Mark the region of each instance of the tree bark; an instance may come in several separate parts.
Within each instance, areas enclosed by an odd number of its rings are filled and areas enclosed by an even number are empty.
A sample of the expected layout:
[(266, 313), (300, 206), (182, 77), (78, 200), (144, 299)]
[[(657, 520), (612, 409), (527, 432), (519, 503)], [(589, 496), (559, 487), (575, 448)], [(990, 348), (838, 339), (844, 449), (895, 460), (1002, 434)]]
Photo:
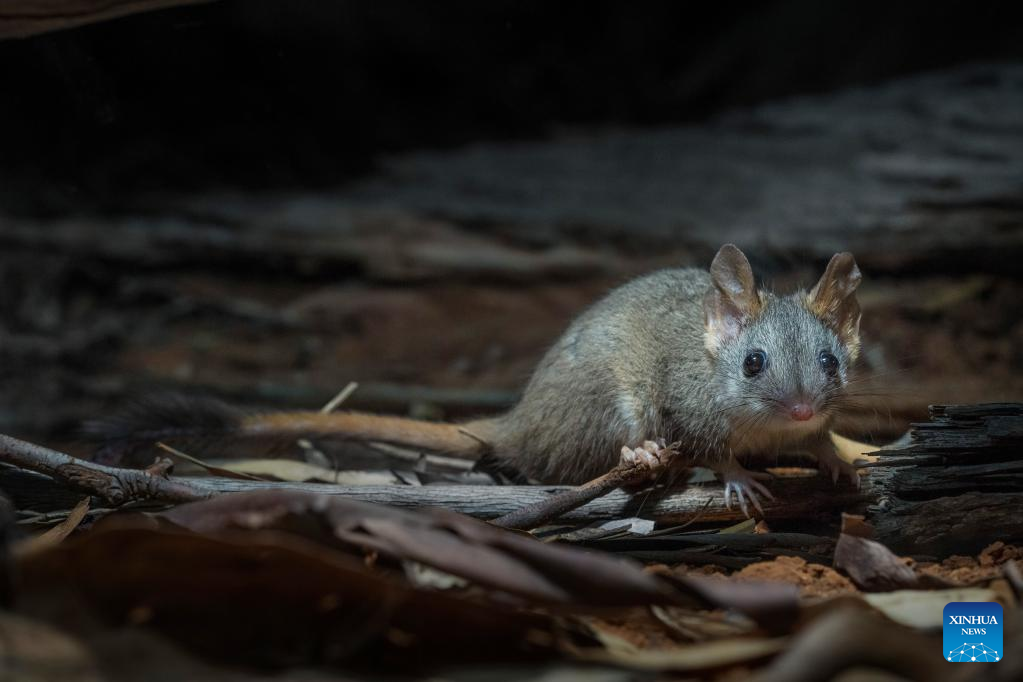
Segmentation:
[(1011, 542), (1023, 540), (1023, 403), (994, 403), (977, 405), (931, 406), (932, 422), (914, 425), (911, 444), (904, 448), (877, 452), (879, 460), (870, 477), (876, 501), (868, 510), (868, 517), (877, 530), (879, 540), (898, 552), (939, 556), (974, 553), (996, 540)]
[(144, 500), (156, 500), (174, 503), (194, 501), (210, 497), (214, 492), (201, 487), (195, 487), (179, 480), (170, 480), (164, 475), (170, 464), (168, 460), (159, 460), (149, 469), (131, 469), (107, 466), (79, 459), (66, 454), (8, 436), (0, 434), (0, 460), (16, 467), (43, 474), (71, 489), (82, 490), (103, 498), (113, 504)]

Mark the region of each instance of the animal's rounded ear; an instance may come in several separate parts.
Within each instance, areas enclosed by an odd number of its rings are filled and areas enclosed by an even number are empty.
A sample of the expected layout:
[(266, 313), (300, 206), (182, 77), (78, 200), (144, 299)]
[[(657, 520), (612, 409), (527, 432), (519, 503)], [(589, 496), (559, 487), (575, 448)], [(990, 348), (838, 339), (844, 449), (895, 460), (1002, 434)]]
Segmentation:
[(714, 285), (741, 307), (759, 306), (752, 269), (748, 260), (743, 252), (733, 244), (726, 244), (720, 248), (712, 262), (710, 272)]
[(710, 267), (712, 285), (704, 298), (705, 325), (706, 329), (705, 346), (714, 355), (722, 344), (736, 337), (744, 324), (757, 315), (761, 309), (761, 300), (756, 288), (752, 269), (746, 256), (734, 244), (726, 244), (720, 248)]
[(851, 356), (856, 357), (859, 347), (859, 325), (861, 314), (855, 291), (863, 278), (852, 253), (844, 252), (833, 255), (823, 275), (806, 297), (807, 308), (833, 330), (847, 347)]

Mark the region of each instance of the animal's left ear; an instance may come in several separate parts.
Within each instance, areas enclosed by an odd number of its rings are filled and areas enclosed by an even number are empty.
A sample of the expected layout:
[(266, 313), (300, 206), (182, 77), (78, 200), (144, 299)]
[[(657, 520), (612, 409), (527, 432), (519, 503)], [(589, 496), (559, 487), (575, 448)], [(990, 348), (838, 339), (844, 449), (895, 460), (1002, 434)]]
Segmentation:
[(759, 314), (762, 303), (756, 288), (753, 272), (746, 256), (734, 244), (726, 244), (718, 251), (710, 267), (711, 284), (704, 298), (705, 334), (705, 346), (712, 356), (717, 354), (721, 345), (735, 339), (743, 327)]
[(834, 331), (847, 348), (851, 358), (855, 358), (859, 350), (859, 325), (861, 314), (855, 291), (862, 278), (860, 271), (851, 253), (845, 252), (833, 255), (822, 277), (806, 297), (807, 308)]

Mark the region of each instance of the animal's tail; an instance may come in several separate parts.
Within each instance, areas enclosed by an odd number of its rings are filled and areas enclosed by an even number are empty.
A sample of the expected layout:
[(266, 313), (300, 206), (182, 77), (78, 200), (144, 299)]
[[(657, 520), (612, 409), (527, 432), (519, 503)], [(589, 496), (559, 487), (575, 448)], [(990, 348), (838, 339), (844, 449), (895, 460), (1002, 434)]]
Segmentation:
[(237, 442), (261, 443), (270, 447), (294, 444), (299, 439), (374, 441), (427, 450), (452, 456), (476, 460), (491, 450), (489, 444), (470, 430), (471, 426), (421, 421), (407, 418), (348, 412), (284, 412), (248, 413), (215, 399), (166, 394), (140, 399), (123, 411), (108, 418), (86, 423), (85, 434), (100, 445), (95, 459), (106, 462), (118, 462), (139, 450), (159, 442), (175, 445), (199, 443), (203, 448)]

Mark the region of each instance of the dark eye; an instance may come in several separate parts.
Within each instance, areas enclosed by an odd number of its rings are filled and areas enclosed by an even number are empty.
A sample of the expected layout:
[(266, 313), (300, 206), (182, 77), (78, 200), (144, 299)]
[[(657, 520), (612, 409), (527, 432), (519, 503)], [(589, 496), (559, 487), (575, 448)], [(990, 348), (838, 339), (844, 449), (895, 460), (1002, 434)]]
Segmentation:
[(762, 350), (756, 350), (749, 353), (745, 358), (743, 364), (743, 368), (744, 374), (748, 377), (754, 376), (762, 372), (766, 365), (767, 361), (767, 356)]
[(839, 367), (839, 361), (830, 351), (821, 351), (818, 358), (819, 363), (823, 371), (830, 376), (834, 376), (837, 374)]

